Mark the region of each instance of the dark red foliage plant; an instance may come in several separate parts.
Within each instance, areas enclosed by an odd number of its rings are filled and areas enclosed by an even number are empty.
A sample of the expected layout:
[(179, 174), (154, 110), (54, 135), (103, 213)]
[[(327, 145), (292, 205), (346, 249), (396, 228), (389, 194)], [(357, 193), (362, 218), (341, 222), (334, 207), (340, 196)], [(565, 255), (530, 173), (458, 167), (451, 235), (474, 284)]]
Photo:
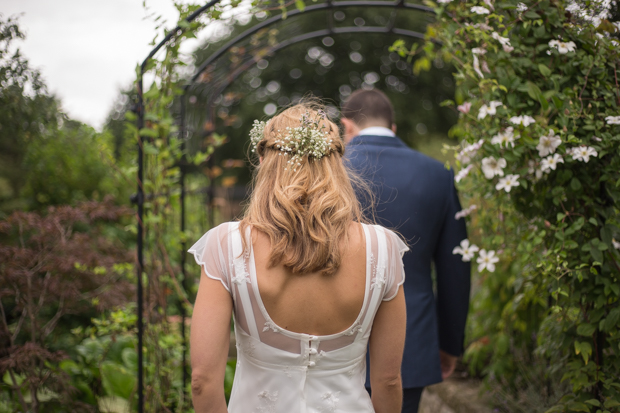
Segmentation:
[(0, 223), (0, 375), (11, 388), (13, 396), (25, 412), (49, 411), (45, 403), (61, 404), (68, 411), (84, 411), (90, 408), (72, 399), (74, 389), (70, 386), (68, 378), (58, 367), (59, 362), (67, 356), (55, 343), (54, 331), (65, 318), (106, 310), (130, 301), (134, 292), (126, 270), (133, 257), (120, 239), (123, 233), (121, 225), (132, 213), (131, 209), (114, 205), (113, 200), (109, 198), (101, 202), (85, 202), (75, 207), (69, 206), (51, 207), (45, 215), (34, 212), (15, 212)]

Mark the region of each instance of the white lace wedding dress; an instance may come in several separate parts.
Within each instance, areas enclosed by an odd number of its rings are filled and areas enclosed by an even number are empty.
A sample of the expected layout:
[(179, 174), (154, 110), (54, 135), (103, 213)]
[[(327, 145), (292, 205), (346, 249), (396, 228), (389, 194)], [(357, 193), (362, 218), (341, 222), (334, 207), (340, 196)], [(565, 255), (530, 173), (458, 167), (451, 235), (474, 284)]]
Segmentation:
[(364, 387), (366, 366), (365, 355), (374, 318), (381, 301), (391, 300), (404, 280), (404, 273), (401, 256), (408, 248), (394, 233), (379, 226), (363, 225), (366, 243), (366, 284), (363, 305), (356, 321), (343, 332), (326, 336), (317, 336), (288, 331), (275, 324), (265, 309), (259, 293), (253, 253), (247, 232), (249, 251), (243, 252), (239, 222), (222, 224), (206, 233), (189, 251), (210, 278), (220, 280), (234, 300), (234, 322), (238, 354), (236, 372), (228, 408), (231, 413), (320, 413), (331, 412), (354, 413), (374, 412), (370, 398)]

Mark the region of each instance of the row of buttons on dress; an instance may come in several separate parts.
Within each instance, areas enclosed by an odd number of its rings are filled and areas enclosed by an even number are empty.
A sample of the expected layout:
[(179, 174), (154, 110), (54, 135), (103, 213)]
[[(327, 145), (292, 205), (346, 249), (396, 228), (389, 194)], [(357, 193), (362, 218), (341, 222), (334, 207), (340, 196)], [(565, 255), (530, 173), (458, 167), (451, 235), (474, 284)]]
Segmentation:
[(308, 336), (309, 341), (308, 344), (310, 347), (306, 350), (307, 354), (304, 358), (308, 359), (307, 367), (312, 367), (316, 366), (316, 362), (326, 353), (323, 351), (319, 352), (316, 347), (318, 347), (319, 342), (317, 336)]

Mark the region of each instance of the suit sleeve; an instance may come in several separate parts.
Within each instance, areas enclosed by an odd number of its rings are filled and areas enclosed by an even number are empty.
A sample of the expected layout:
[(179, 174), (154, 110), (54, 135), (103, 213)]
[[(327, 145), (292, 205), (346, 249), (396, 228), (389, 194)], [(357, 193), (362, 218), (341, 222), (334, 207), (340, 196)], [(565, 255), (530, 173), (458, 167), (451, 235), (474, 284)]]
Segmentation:
[(440, 349), (456, 357), (463, 353), (465, 326), (469, 307), (470, 285), (470, 263), (461, 261), (462, 256), (453, 254), (453, 249), (463, 240), (467, 238), (465, 219), (456, 220), (455, 215), (461, 208), (454, 182), (454, 173), (450, 169), (449, 197), (443, 219), (443, 224), (434, 254), (434, 260), (437, 277), (437, 296), (436, 301), (438, 320), (439, 339)]

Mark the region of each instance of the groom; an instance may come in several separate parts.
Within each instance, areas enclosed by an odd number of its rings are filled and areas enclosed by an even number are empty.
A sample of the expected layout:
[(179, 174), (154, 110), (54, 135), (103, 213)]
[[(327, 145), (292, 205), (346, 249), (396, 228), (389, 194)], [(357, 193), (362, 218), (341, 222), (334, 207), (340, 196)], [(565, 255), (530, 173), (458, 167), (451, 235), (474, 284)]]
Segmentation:
[[(347, 144), (346, 159), (348, 166), (362, 176), (370, 184), (376, 199), (376, 223), (397, 230), (407, 241), (411, 249), (403, 258), (406, 277), (404, 288), (407, 306), (407, 334), (401, 370), (403, 389), (403, 413), (417, 412), (423, 387), (442, 381), (453, 373), (458, 356), (463, 353), (464, 331), (469, 304), (470, 282), (470, 264), (451, 252), (467, 235), (464, 219), (456, 220), (455, 215), (461, 208), (454, 184), (454, 174), (439, 162), (407, 147), (396, 135), (392, 104), (384, 93), (374, 90), (356, 90), (343, 105), (341, 122), (344, 129), (344, 139)], [(433, 288), (432, 267), (433, 263), (436, 275), (435, 294)], [(366, 387), (370, 388), (369, 375), (367, 371)]]

